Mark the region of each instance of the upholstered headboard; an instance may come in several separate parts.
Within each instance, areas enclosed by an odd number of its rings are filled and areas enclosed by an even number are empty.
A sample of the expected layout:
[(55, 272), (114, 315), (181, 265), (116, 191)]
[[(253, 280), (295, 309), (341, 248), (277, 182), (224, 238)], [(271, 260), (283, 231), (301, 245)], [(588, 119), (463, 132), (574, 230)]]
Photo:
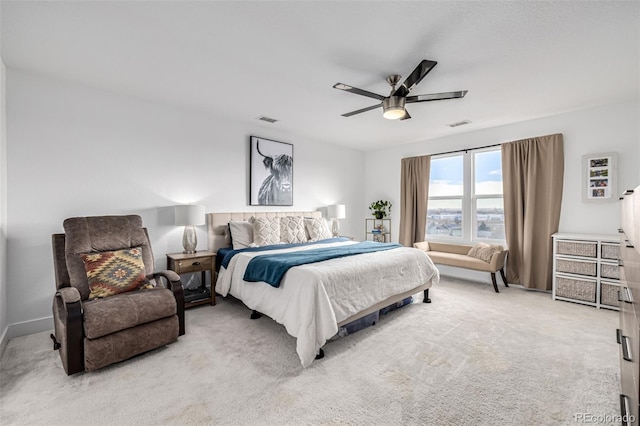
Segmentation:
[(307, 212), (298, 212), (287, 211), (283, 212), (246, 212), (224, 213), (207, 213), (208, 250), (216, 253), (219, 248), (228, 247), (231, 245), (231, 241), (225, 236), (227, 226), (229, 221), (248, 221), (252, 216), (259, 217), (269, 218), (291, 216), (299, 216), (311, 218), (321, 218), (323, 214), (319, 211)]

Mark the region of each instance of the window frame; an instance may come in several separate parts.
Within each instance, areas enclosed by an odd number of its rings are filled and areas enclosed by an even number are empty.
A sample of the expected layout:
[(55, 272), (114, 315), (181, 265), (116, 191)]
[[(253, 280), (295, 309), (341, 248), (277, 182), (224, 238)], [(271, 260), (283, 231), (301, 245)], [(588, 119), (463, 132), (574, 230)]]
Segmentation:
[[(475, 167), (477, 153), (478, 154), (495, 151), (500, 151), (500, 147), (488, 147), (486, 148), (476, 149), (432, 156), (430, 161), (447, 158), (461, 156), (463, 163), (463, 188), (462, 195), (450, 196), (433, 196), (429, 194), (428, 201), (437, 200), (461, 200), (462, 216), (462, 234), (460, 237), (430, 234), (427, 234), (428, 226), (425, 230), (425, 240), (429, 240), (465, 244), (473, 244), (481, 242), (506, 245), (506, 241), (502, 239), (478, 238), (478, 200), (485, 199), (494, 199), (498, 198), (503, 200), (503, 213), (504, 211), (504, 193), (476, 194)], [(429, 217), (427, 217), (427, 226), (429, 222)]]

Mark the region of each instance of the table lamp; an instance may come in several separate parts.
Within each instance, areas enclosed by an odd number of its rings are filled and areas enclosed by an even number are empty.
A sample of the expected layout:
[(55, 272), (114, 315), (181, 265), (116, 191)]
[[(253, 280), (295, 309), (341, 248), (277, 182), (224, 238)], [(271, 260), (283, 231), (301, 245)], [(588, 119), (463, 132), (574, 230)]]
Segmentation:
[(195, 226), (205, 224), (205, 207), (201, 205), (175, 205), (175, 225), (180, 226), (184, 226), (183, 243), (184, 253), (190, 254), (196, 252), (197, 238)]
[(345, 219), (346, 213), (345, 205), (329, 205), (327, 208), (327, 214), (329, 218), (333, 219), (332, 230), (334, 238), (339, 236), (339, 219)]

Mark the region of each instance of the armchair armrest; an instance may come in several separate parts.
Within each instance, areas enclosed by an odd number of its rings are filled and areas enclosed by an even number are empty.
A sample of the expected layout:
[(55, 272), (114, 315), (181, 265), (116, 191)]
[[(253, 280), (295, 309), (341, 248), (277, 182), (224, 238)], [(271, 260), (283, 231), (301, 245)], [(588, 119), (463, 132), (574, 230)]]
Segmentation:
[(152, 274), (147, 278), (152, 278), (161, 277), (165, 278), (171, 283), (180, 281), (180, 277), (176, 272), (169, 270), (164, 270), (160, 271), (157, 271)]
[(74, 287), (62, 287), (55, 294), (53, 310), (55, 335), (51, 335), (54, 341), (54, 349), (58, 349), (65, 354), (63, 360), (66, 358), (66, 363), (63, 362), (65, 370), (69, 376), (70, 375), (84, 370), (84, 339), (83, 320), (82, 301), (79, 291)]
[(56, 296), (61, 298), (62, 302), (66, 305), (82, 301), (79, 291), (74, 287), (63, 287), (56, 292)]
[(176, 272), (169, 270), (163, 270), (152, 273), (148, 278), (162, 278), (159, 281), (168, 283), (164, 286), (172, 291), (176, 301), (177, 309), (177, 313), (179, 321), (179, 335), (185, 335), (184, 300), (184, 289), (180, 277)]

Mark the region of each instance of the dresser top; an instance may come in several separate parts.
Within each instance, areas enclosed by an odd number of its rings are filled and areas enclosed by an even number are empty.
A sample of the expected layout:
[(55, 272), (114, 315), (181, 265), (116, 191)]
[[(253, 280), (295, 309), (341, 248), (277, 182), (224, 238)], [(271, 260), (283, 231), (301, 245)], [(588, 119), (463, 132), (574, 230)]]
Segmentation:
[(552, 235), (553, 238), (561, 239), (578, 240), (603, 241), (620, 242), (620, 234), (592, 234), (570, 233), (565, 233), (559, 232)]

